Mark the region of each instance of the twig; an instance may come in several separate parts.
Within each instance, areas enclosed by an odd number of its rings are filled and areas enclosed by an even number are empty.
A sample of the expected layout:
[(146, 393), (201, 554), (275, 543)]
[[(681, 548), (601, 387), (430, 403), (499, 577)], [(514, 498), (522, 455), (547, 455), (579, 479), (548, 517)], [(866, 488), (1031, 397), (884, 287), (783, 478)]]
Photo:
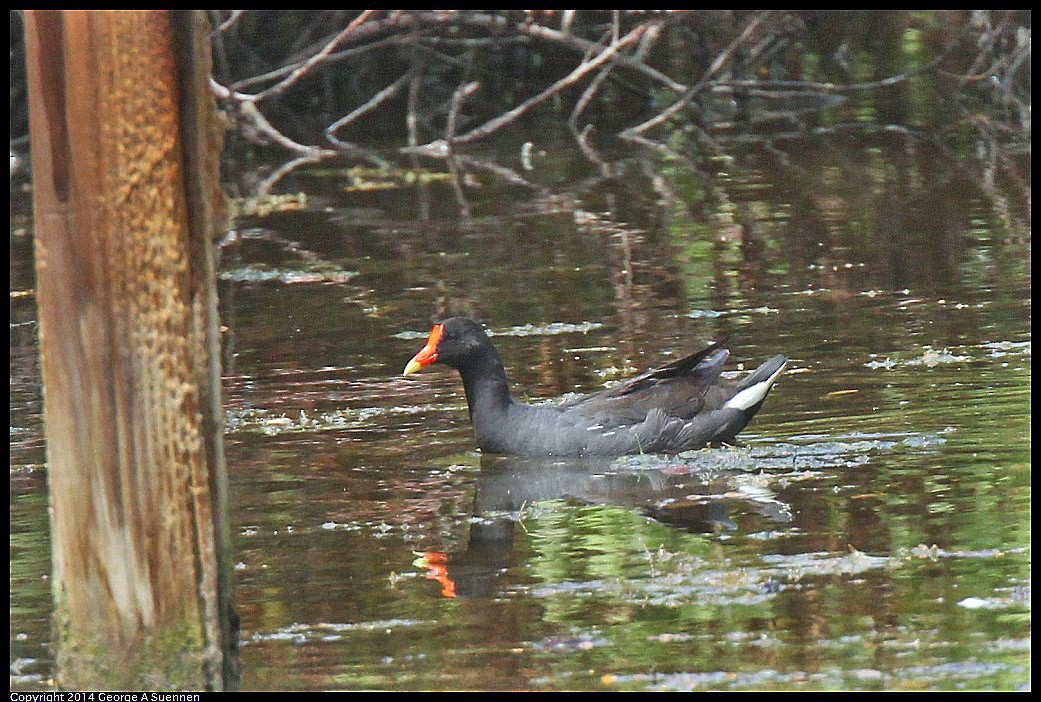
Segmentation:
[[(1011, 20), (1013, 15), (1012, 11), (1007, 11), (1003, 18), (996, 27), (989, 29), (981, 39), (977, 42), (978, 50), (976, 58), (967, 72), (969, 74), (975, 74), (983, 64), (997, 40), (1003, 35), (1005, 28)], [(978, 11), (984, 14), (988, 25), (990, 24), (989, 11)], [(966, 28), (972, 25), (972, 21), (966, 23)]]
[[(303, 66), (306, 60), (295, 61), (270, 71), (234, 82), (229, 87), (235, 91), (241, 91), (260, 83), (281, 78)], [(323, 64), (327, 66), (340, 61), (350, 59), (371, 51), (402, 43), (403, 37), (393, 36), (361, 46), (331, 54), (326, 59)]]
[(361, 25), (377, 11), (373, 10), (365, 10), (342, 31), (314, 55), (294, 70), (287, 78), (263, 91), (247, 98), (252, 102), (256, 102), (272, 96), (280, 94), (296, 83), (316, 66), (320, 64)]
[[(219, 28), (212, 31), (212, 51), (214, 58), (214, 72), (217, 73), (226, 80), (230, 80), (231, 75), (225, 46), (223, 29)], [(219, 27), (230, 26), (234, 22), (243, 11), (233, 11), (232, 17)], [(209, 11), (211, 23), (215, 24), (219, 17), (220, 12), (216, 10)]]
[(264, 197), (268, 195), (273, 187), (284, 177), (293, 171), (302, 166), (318, 162), (330, 156), (332, 154), (307, 154), (299, 157), (284, 164), (277, 169), (267, 178), (260, 183), (256, 189), (255, 197)]
[(422, 82), (423, 71), (425, 64), (420, 58), (418, 54), (413, 54), (410, 70), (410, 80), (406, 116), (406, 124), (409, 147), (413, 148), (419, 145), (418, 126), (418, 113), (417, 109), (419, 92)]
[(800, 131), (763, 134), (751, 134), (719, 135), (719, 141), (731, 143), (753, 143), (804, 140), (809, 138), (853, 133), (870, 134), (897, 134), (906, 138), (916, 138), (922, 141), (927, 141), (951, 156), (951, 151), (937, 134), (923, 131), (896, 124), (877, 124), (854, 122), (843, 122)]
[(565, 77), (557, 81), (546, 89), (512, 109), (459, 136), (452, 139), (453, 144), (461, 144), (470, 143), (485, 137), (516, 120), (530, 110), (564, 89), (572, 85), (601, 65), (614, 58), (625, 47), (639, 40), (646, 30), (648, 25), (640, 25), (625, 36), (605, 49), (595, 58), (580, 65)]
[(451, 181), (456, 200), (459, 207), (461, 219), (469, 219), (471, 216), (471, 210), (463, 189), (462, 178), (462, 171), (459, 167), (454, 155), (450, 154), (446, 161), (451, 175)]
[(255, 130), (277, 144), (288, 150), (302, 155), (319, 156), (336, 155), (335, 151), (326, 150), (318, 147), (300, 144), (288, 138), (272, 126), (249, 97), (232, 91), (211, 78), (210, 83), (211, 88), (219, 99), (230, 100), (234, 103), (240, 116)]
[(720, 53), (706, 71), (700, 80), (671, 105), (656, 116), (638, 125), (629, 128), (622, 132), (621, 138), (635, 141), (634, 137), (665, 122), (678, 112), (686, 108), (693, 98), (703, 90), (708, 83), (725, 65), (729, 63), (737, 49), (745, 43), (752, 34), (773, 11), (769, 11), (753, 18), (738, 37), (732, 41), (730, 45)]
[(1005, 55), (984, 72), (975, 74), (957, 74), (941, 70), (940, 73), (946, 76), (954, 78), (966, 83), (980, 82), (990, 77), (1007, 65), (1011, 64), (1013, 67), (1010, 73), (1014, 73), (1020, 64), (1031, 52), (1031, 45), (1028, 43), (1021, 46), (1011, 53)]
[(387, 100), (396, 95), (412, 76), (407, 72), (391, 84), (377, 93), (365, 103), (327, 127), (324, 132), (327, 139), (339, 148), (354, 148), (354, 145), (341, 141), (335, 136), (335, 132), (341, 128), (351, 123), (358, 118), (371, 111)]
[(581, 152), (600, 173), (603, 178), (609, 178), (613, 176), (611, 168), (599, 155), (589, 142), (589, 135), (593, 128), (593, 124), (588, 124), (580, 133), (574, 124), (569, 122), (570, 129)]
[(594, 78), (583, 92), (576, 104), (568, 120), (569, 125), (573, 128), (577, 128), (577, 122), (580, 115), (585, 110), (589, 103), (595, 96), (603, 82), (608, 76), (614, 66), (610, 65), (600, 71)]
[(561, 24), (560, 31), (565, 34), (569, 34), (576, 15), (576, 10), (563, 10), (561, 17)]
[(465, 98), (477, 91), (480, 87), (480, 82), (473, 81), (459, 86), (454, 93), (451, 103), (446, 125), (446, 129), (444, 142), (448, 148), (449, 155), (454, 142), (458, 116)]
[[(491, 31), (501, 32), (507, 30), (512, 30), (522, 35), (527, 35), (540, 40), (555, 43), (584, 53), (599, 51), (598, 44), (567, 33), (552, 29), (543, 25), (535, 24), (511, 24), (503, 18), (482, 15), (461, 17), (461, 21), (474, 26), (485, 26)], [(675, 92), (679, 93), (685, 90), (686, 86), (673, 80), (659, 71), (637, 59), (623, 55), (617, 58), (619, 65), (639, 72)], [(655, 24), (664, 20), (653, 20)]]
[(453, 154), (453, 158), (459, 163), (465, 164), (473, 168), (481, 169), (490, 173), (510, 184), (526, 188), (544, 194), (548, 192), (546, 189), (529, 181), (513, 170), (507, 167), (491, 162), (481, 160), (461, 154)]
[[(243, 10), (232, 10), (229, 15), (228, 18), (216, 26), (213, 33), (221, 34), (225, 32), (241, 18), (245, 11)], [(210, 11), (213, 12), (220, 12), (218, 11)]]
[(762, 80), (747, 80), (713, 81), (707, 85), (714, 90), (727, 88), (770, 89), (813, 91), (825, 93), (841, 93), (874, 90), (899, 84), (936, 69), (960, 43), (962, 39), (967, 33), (969, 25), (967, 23), (958, 36), (927, 64), (918, 68), (875, 81), (847, 84), (840, 84), (808, 81)]
[[(494, 35), (502, 35), (512, 33), (550, 43), (582, 53), (599, 51), (598, 44), (566, 32), (535, 23), (513, 23), (502, 17), (487, 14), (456, 11), (419, 11), (368, 21), (342, 40), (359, 43), (389, 31), (401, 31), (429, 26), (440, 27), (457, 25), (481, 28)], [(620, 66), (642, 73), (657, 83), (677, 93), (682, 93), (688, 87), (675, 81), (637, 58), (621, 55), (617, 60)], [(678, 21), (687, 11), (681, 11), (667, 18), (652, 20), (657, 23), (670, 23)]]

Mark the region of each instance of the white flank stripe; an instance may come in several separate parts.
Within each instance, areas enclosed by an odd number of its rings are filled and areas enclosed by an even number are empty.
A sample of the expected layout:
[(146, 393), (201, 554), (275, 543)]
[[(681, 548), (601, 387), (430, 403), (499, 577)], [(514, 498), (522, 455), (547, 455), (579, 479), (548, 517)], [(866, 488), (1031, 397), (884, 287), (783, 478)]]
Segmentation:
[(788, 363), (785, 363), (773, 374), (765, 380), (755, 384), (739, 392), (724, 405), (725, 408), (735, 408), (743, 411), (761, 402), (781, 372), (782, 372)]

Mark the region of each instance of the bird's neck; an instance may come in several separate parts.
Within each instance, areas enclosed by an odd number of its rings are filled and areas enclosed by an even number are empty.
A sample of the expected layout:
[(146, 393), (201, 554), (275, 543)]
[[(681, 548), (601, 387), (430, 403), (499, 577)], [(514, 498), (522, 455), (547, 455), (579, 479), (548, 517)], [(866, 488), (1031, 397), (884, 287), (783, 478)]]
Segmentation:
[(468, 365), (459, 369), (462, 378), (471, 420), (476, 431), (479, 423), (483, 424), (500, 420), (513, 402), (503, 364), (494, 350), (485, 353)]

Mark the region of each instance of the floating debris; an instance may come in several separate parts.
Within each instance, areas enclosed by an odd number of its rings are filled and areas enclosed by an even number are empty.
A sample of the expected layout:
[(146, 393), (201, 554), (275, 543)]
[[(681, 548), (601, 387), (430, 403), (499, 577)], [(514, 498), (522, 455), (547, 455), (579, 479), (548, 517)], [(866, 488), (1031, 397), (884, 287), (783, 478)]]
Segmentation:
[(1004, 357), (1010, 355), (1031, 355), (1031, 341), (1017, 342), (1002, 341), (1000, 342), (991, 342), (982, 344), (984, 348), (990, 349), (989, 357), (996, 358)]
[(264, 217), (276, 212), (293, 211), (299, 211), (307, 208), (307, 193), (300, 192), (265, 196), (252, 198), (231, 199), (229, 207), (231, 219), (241, 217)]
[[(604, 327), (604, 323), (594, 322), (571, 323), (557, 322), (540, 325), (529, 324), (513, 327), (500, 331), (496, 331), (489, 329), (484, 330), (490, 336), (514, 336), (518, 337), (552, 335), (576, 333), (586, 333)], [(393, 335), (394, 338), (408, 340), (425, 339), (429, 336), (429, 332), (404, 331)], [(614, 350), (607, 347), (605, 350)]]
[(696, 309), (684, 315), (689, 318), (696, 319), (708, 318), (711, 319), (726, 316), (737, 316), (751, 314), (774, 314), (779, 313), (779, 309), (766, 306), (759, 306), (761, 307), (743, 309), (739, 308), (724, 312), (720, 312), (715, 310), (702, 310)]
[(945, 348), (941, 351), (934, 350), (930, 346), (926, 346), (921, 358), (909, 360), (904, 364), (909, 366), (920, 365), (924, 365), (931, 368), (941, 364), (965, 362), (971, 360), (970, 356), (965, 356), (952, 354)]
[(249, 283), (256, 283), (275, 282), (288, 285), (331, 283), (340, 284), (346, 283), (358, 276), (357, 272), (341, 270), (307, 270), (276, 268), (269, 268), (257, 265), (252, 265), (221, 271), (219, 275), (220, 279), (234, 282)]
[(315, 640), (328, 640), (330, 633), (339, 634), (344, 632), (369, 631), (383, 631), (389, 634), (398, 628), (412, 627), (434, 623), (426, 620), (402, 619), (390, 619), (369, 622), (347, 623), (328, 623), (320, 622), (312, 624), (294, 623), (270, 632), (258, 632), (242, 639), (240, 643), (244, 645), (268, 641), (287, 641), (292, 643), (301, 644)]
[(332, 431), (361, 428), (370, 425), (373, 418), (388, 415), (406, 415), (455, 410), (466, 406), (441, 405), (411, 405), (405, 406), (351, 408), (320, 413), (311, 417), (301, 410), (295, 419), (283, 413), (275, 417), (270, 410), (254, 408), (226, 412), (225, 423), (226, 432), (230, 434), (241, 432), (258, 431), (269, 436), (274, 436), (286, 433)]
[(541, 325), (528, 324), (515, 326), (503, 331), (488, 332), (490, 336), (514, 336), (521, 337), (580, 333), (584, 334), (597, 329), (604, 327), (604, 323), (594, 322), (568, 323), (559, 322), (555, 322)]

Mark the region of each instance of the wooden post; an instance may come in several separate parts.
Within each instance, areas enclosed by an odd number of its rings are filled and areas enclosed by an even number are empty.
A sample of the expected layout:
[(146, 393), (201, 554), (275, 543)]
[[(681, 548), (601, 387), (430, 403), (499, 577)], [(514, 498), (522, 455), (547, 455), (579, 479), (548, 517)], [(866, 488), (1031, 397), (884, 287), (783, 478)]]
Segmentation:
[(59, 687), (77, 689), (221, 689), (234, 684), (232, 655), (237, 642), (230, 602), (216, 299), (212, 241), (223, 228), (223, 207), (216, 178), (221, 134), (206, 83), (209, 70), (205, 20), (199, 13), (159, 11), (27, 11), (25, 30), (32, 147), (37, 291), (52, 539), (56, 677)]

